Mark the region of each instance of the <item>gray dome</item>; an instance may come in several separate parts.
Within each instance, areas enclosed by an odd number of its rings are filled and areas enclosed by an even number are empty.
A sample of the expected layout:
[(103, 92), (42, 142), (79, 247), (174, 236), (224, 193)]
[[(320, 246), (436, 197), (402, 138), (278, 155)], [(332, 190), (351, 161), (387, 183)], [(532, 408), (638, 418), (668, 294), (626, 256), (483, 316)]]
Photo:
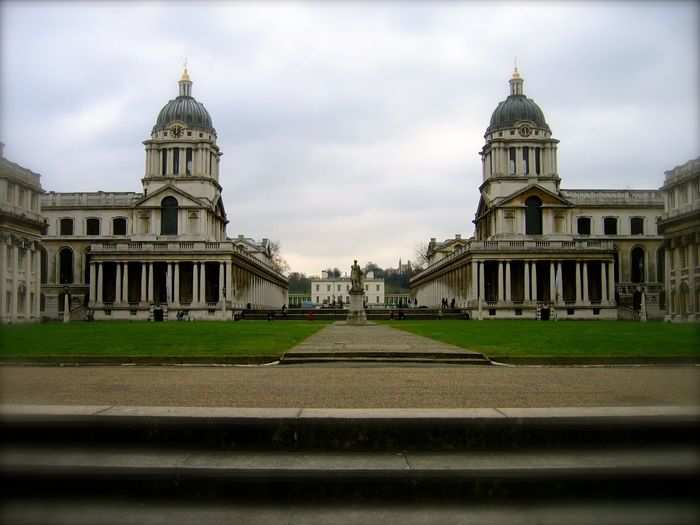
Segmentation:
[(153, 132), (165, 129), (174, 121), (180, 121), (184, 123), (189, 127), (201, 129), (211, 133), (215, 133), (211, 118), (204, 105), (192, 97), (180, 95), (175, 99), (169, 101), (161, 110), (157, 118), (156, 124), (153, 128)]
[(534, 122), (537, 127), (543, 128), (549, 131), (549, 127), (546, 122), (544, 115), (541, 109), (532, 99), (520, 94), (515, 95), (511, 94), (506, 100), (499, 103), (492, 115), (490, 123), (486, 133), (490, 133), (496, 130), (506, 128), (512, 128), (517, 121), (527, 120)]

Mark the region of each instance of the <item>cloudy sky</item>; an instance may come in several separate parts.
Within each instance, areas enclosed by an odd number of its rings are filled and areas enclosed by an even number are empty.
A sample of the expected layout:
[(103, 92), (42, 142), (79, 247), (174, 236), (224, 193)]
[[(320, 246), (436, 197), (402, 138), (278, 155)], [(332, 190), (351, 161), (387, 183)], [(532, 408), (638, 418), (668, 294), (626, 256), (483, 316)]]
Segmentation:
[(175, 95), (183, 61), (187, 56), (194, 96), (210, 110), (223, 152), (221, 184), (229, 220), (228, 234), (278, 239), (292, 270), (316, 273), (329, 266), (349, 267), (353, 258), (394, 267), (399, 257), (413, 259), (416, 246), (431, 237), (471, 236), (480, 180), (479, 152), (492, 110), (506, 97), (515, 55), (525, 82), (525, 93), (542, 107), (559, 145), (559, 166), (564, 188), (658, 188), (664, 171), (700, 154), (698, 87), (699, 11), (697, 3), (524, 2), (493, 4), (470, 2), (319, 2), (83, 3), (2, 2), (0, 6), (0, 135), (7, 157), (41, 174), (46, 191), (140, 191), (144, 165), (143, 140), (147, 139), (160, 108)]

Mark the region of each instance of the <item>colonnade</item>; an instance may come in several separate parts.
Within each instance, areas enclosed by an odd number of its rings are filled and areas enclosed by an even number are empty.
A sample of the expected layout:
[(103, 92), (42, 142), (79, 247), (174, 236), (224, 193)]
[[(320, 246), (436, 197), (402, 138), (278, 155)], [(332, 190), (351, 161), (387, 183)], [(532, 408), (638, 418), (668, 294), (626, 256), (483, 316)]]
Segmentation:
[[(156, 295), (156, 271), (155, 264), (165, 264), (165, 303), (175, 307), (186, 305), (192, 307), (210, 308), (221, 306), (224, 300), (233, 307), (243, 308), (250, 304), (252, 308), (265, 307), (279, 307), (286, 302), (286, 290), (280, 286), (233, 264), (231, 260), (222, 261), (90, 261), (90, 304), (98, 308), (105, 306), (106, 264), (115, 264), (114, 281), (115, 295), (111, 306), (146, 305), (163, 302)], [(207, 300), (207, 265), (218, 264), (218, 286), (215, 301)], [(180, 288), (181, 282), (181, 267), (182, 263), (192, 265), (191, 300), (183, 299)], [(129, 264), (140, 265), (140, 282), (138, 288), (138, 300), (129, 300)]]
[(41, 255), (38, 242), (17, 237), (13, 235), (0, 236), (0, 321), (9, 322), (39, 320), (40, 316), (41, 277), (40, 262)]
[[(476, 306), (480, 299), (486, 304), (503, 305), (540, 302), (561, 305), (568, 304), (587, 306), (592, 304), (589, 289), (589, 265), (600, 265), (600, 305), (614, 305), (615, 292), (614, 269), (614, 261), (572, 260), (565, 259), (557, 260), (514, 259), (492, 260), (475, 258), (460, 267), (453, 269), (418, 287), (417, 292), (419, 304), (430, 306), (440, 306), (443, 297), (450, 302), (454, 298), (456, 307)], [(562, 266), (566, 263), (575, 264), (574, 275), (575, 301), (564, 301), (564, 287), (571, 284), (565, 277)], [(547, 269), (549, 284), (545, 282), (546, 298), (542, 292), (538, 293), (538, 267)], [(523, 299), (513, 297), (512, 288), (516, 279), (523, 284)], [(491, 277), (487, 280), (486, 264), (497, 266)], [(495, 292), (487, 300), (487, 285)], [(516, 262), (518, 271), (522, 271), (522, 276), (514, 274)]]

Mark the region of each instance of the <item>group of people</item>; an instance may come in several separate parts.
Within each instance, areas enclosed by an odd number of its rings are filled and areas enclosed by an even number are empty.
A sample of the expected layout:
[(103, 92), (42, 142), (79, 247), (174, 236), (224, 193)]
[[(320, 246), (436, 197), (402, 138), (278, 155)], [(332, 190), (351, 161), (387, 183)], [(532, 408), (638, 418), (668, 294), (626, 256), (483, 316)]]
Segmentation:
[(454, 309), (455, 307), (455, 298), (453, 297), (451, 301), (449, 301), (449, 303), (447, 298), (442, 298), (441, 305), (441, 309), (449, 309), (447, 308)]

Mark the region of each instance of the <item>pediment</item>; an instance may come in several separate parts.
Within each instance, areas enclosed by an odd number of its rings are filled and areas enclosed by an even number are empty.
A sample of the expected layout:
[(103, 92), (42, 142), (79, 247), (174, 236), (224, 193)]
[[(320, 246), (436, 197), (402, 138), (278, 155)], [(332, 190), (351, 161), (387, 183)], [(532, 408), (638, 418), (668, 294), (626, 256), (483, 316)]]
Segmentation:
[(208, 208), (208, 203), (204, 202), (175, 186), (171, 184), (166, 184), (147, 196), (145, 196), (136, 203), (136, 208), (143, 207), (160, 207), (163, 199), (169, 195), (177, 199), (179, 208), (187, 207)]
[(504, 198), (498, 203), (497, 207), (518, 207), (525, 206), (525, 202), (529, 197), (534, 196), (538, 197), (545, 206), (564, 206), (569, 207), (574, 205), (571, 202), (559, 195), (550, 191), (543, 187), (537, 184), (531, 184)]

